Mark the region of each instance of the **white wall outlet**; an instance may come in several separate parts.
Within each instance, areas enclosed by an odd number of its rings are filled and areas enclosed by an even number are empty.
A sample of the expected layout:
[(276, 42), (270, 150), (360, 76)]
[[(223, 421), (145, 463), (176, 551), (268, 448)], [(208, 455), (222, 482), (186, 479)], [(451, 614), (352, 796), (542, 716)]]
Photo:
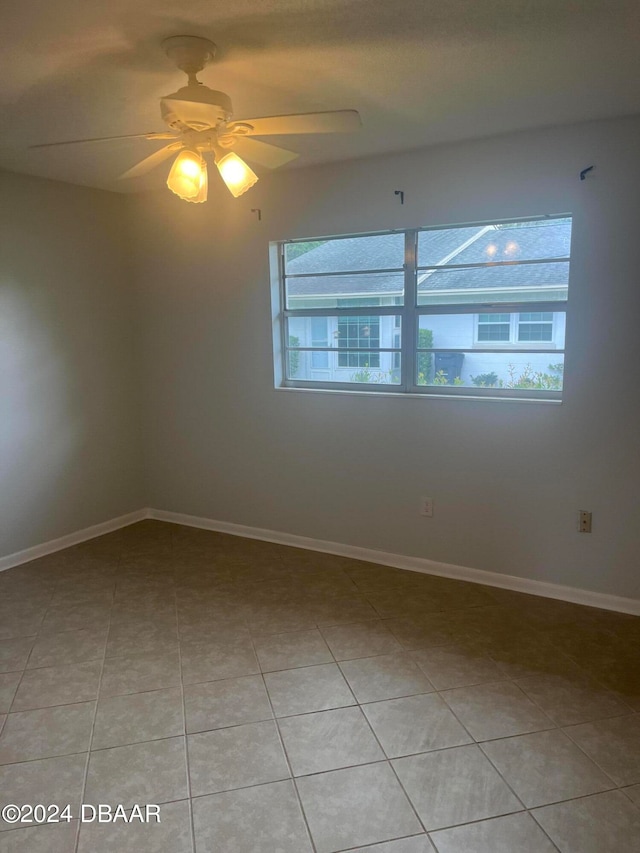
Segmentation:
[(578, 532), (585, 533), (591, 533), (592, 529), (592, 513), (589, 511), (580, 510), (578, 513)]
[(426, 497), (421, 497), (420, 502), (420, 515), (427, 517), (433, 517), (433, 499)]

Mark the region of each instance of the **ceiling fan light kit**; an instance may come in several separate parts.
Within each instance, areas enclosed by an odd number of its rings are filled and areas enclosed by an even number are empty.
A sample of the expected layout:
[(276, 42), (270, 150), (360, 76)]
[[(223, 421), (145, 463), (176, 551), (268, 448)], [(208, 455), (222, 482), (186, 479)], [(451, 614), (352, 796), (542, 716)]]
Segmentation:
[(232, 101), (226, 93), (210, 89), (199, 81), (195, 75), (215, 58), (216, 45), (208, 39), (194, 36), (174, 36), (162, 41), (165, 52), (188, 77), (187, 85), (160, 100), (161, 115), (170, 132), (140, 134), (37, 145), (33, 148), (82, 143), (102, 142), (111, 139), (137, 138), (170, 140), (168, 144), (144, 159), (125, 172), (120, 178), (137, 177), (147, 173), (178, 151), (167, 178), (167, 186), (183, 200), (197, 203), (206, 201), (208, 188), (207, 165), (203, 155), (208, 152), (213, 153), (219, 174), (233, 196), (239, 197), (258, 181), (258, 177), (242, 157), (271, 169), (277, 168), (296, 158), (299, 154), (251, 137), (256, 136), (350, 132), (362, 127), (356, 110), (345, 110), (263, 117), (233, 121)]
[(216, 159), (216, 164), (219, 172), (224, 182), (233, 196), (237, 198), (253, 186), (258, 181), (258, 177), (253, 171), (238, 155), (233, 152), (227, 152), (220, 159)]
[(183, 149), (174, 160), (167, 179), (167, 185), (169, 189), (185, 201), (198, 202), (204, 202), (207, 198), (208, 185), (207, 168), (205, 160), (199, 152), (187, 149)]

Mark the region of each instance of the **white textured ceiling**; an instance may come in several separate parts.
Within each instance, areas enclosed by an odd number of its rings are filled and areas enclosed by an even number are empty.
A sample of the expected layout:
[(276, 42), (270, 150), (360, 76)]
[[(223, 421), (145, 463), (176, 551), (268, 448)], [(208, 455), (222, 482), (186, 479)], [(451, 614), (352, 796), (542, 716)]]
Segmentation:
[(217, 61), (200, 74), (201, 81), (232, 96), (236, 118), (293, 112), (353, 108), (360, 111), (365, 128), (358, 134), (272, 139), (303, 154), (292, 166), (338, 160), (515, 130), (640, 112), (640, 7), (637, 0), (226, 0), (22, 0), (4, 5), (0, 42), (0, 167), (76, 183), (122, 191), (162, 184), (168, 164), (138, 182), (117, 182), (117, 175), (164, 143), (129, 141), (29, 152), (30, 144), (68, 139), (164, 130), (157, 99), (181, 86), (184, 79), (159, 46), (164, 37), (177, 34), (203, 35), (218, 43)]

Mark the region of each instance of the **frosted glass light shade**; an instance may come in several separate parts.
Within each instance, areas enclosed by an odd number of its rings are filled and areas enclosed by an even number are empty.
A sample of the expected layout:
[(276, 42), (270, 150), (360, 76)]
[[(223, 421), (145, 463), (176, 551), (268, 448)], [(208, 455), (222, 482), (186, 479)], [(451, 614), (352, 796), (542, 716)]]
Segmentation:
[(183, 199), (183, 200), (194, 203), (201, 203), (207, 201), (208, 187), (208, 172), (206, 163), (203, 158), (200, 176), (200, 187), (198, 192), (195, 196)]
[(222, 178), (233, 196), (237, 197), (244, 193), (258, 181), (258, 177), (244, 161), (239, 156), (231, 152), (216, 160), (216, 164)]
[(196, 151), (183, 150), (177, 156), (172, 166), (167, 179), (167, 187), (184, 200), (196, 201), (196, 197), (201, 193), (204, 178), (206, 196), (206, 165), (202, 157)]

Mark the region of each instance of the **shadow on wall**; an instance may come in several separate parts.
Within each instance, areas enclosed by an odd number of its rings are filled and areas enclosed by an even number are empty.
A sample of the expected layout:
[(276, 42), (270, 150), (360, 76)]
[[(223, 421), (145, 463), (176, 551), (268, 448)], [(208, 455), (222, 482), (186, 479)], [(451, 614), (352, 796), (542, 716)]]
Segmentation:
[(60, 500), (59, 486), (64, 472), (67, 479), (71, 459), (78, 454), (85, 430), (79, 396), (74, 407), (69, 382), (71, 372), (61, 346), (51, 334), (51, 323), (43, 316), (47, 306), (39, 302), (39, 295), (22, 287), (16, 279), (8, 276), (0, 281), (0, 446), (1, 471), (0, 479), (3, 483), (0, 538), (7, 534), (14, 524), (22, 524), (27, 517), (36, 529), (45, 513), (50, 520), (52, 509)]

